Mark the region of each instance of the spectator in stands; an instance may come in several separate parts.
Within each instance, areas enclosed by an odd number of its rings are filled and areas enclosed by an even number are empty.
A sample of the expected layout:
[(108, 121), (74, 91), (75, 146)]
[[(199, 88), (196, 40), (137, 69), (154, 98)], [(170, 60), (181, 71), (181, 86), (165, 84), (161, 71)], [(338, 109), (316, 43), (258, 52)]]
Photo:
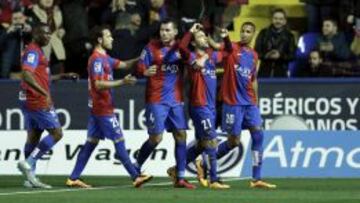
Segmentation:
[(162, 21), (164, 19), (168, 17), (167, 11), (165, 7), (164, 0), (152, 0), (150, 1), (151, 3), (150, 15), (149, 22), (150, 24), (154, 22), (155, 21)]
[(52, 74), (59, 74), (64, 72), (63, 62), (66, 58), (64, 46), (62, 40), (65, 34), (65, 30), (63, 28), (63, 18), (62, 13), (59, 7), (54, 4), (54, 0), (39, 0), (39, 2), (33, 6), (29, 14), (29, 19), (30, 17), (31, 22), (34, 26), (40, 23), (44, 23), (49, 25), (50, 30), (51, 34), (50, 42), (47, 46), (43, 48), (46, 56), (50, 59), (50, 67)]
[(353, 26), (355, 19), (353, 13), (354, 15), (354, 10), (355, 0), (340, 0), (338, 4), (338, 20), (339, 24), (338, 25), (339, 29), (343, 31), (345, 35), (348, 42), (352, 42), (351, 41), (353, 37)]
[(355, 29), (355, 35), (353, 40), (351, 44), (351, 49), (352, 53), (356, 56), (360, 56), (360, 30)]
[[(142, 25), (140, 14), (135, 13), (133, 14), (129, 14), (123, 17), (121, 21), (118, 22), (119, 24), (115, 26), (115, 30), (113, 32), (113, 36), (114, 40), (113, 44), (113, 48), (110, 52), (110, 55), (115, 58), (122, 60), (126, 60), (138, 57), (140, 56), (141, 52), (150, 39), (152, 37), (157, 34), (158, 30), (159, 30), (160, 22), (158, 21), (153, 22), (150, 26), (140, 26)], [(127, 74), (129, 70), (128, 70), (114, 74), (115, 78), (120, 77)]]
[(355, 25), (355, 29), (359, 31), (360, 33), (360, 1), (356, 0), (343, 0), (339, 2), (341, 6), (339, 10), (340, 14), (340, 18), (341, 22), (345, 22), (346, 20), (346, 23), (351, 25), (351, 31), (353, 30), (352, 27), (353, 29), (352, 25)]
[(10, 25), (6, 28), (0, 25), (0, 33), (2, 33), (0, 37), (0, 44), (1, 48), (0, 55), (0, 78), (9, 78), (11, 71), (20, 71), (20, 60), (21, 50), (24, 44), (24, 40), (27, 36), (29, 38), (31, 30), (31, 26), (25, 22), (25, 17), (23, 13), (20, 9), (18, 10), (13, 10)]
[(6, 27), (10, 25), (12, 20), (12, 12), (15, 10), (23, 10), (23, 9), (28, 7), (32, 4), (31, 0), (0, 0), (0, 23), (3, 24), (4, 27)]
[(322, 34), (319, 38), (316, 46), (320, 51), (323, 57), (324, 57), (324, 61), (343, 61), (349, 59), (351, 55), (350, 49), (348, 44), (343, 33), (339, 33), (336, 21), (331, 19), (326, 19), (323, 21)]
[(309, 62), (309, 68), (307, 74), (308, 77), (318, 77), (319, 75), (320, 70), (322, 65), (323, 60), (322, 58), (319, 50), (314, 50), (310, 52), (309, 59), (308, 64)]
[(355, 57), (355, 63), (353, 63), (353, 66), (354, 76), (360, 76), (360, 30), (359, 28), (355, 28), (355, 35), (353, 40), (351, 44), (351, 50)]
[[(112, 0), (111, 4), (109, 6), (104, 12), (102, 16), (102, 24), (106, 24), (106, 25), (110, 26), (111, 30), (115, 29), (115, 25), (119, 25), (119, 21), (123, 22), (122, 19), (125, 16), (129, 14), (140, 13), (138, 5), (136, 1), (126, 0)], [(143, 19), (143, 15), (140, 15)]]
[(291, 60), (293, 60), (296, 46), (294, 36), (288, 28), (287, 23), (286, 14), (284, 10), (279, 8), (272, 11), (272, 24), (268, 27), (261, 30), (256, 40), (255, 50), (258, 52), (261, 63), (259, 71), (259, 77), (288, 77), (288, 65)]
[(330, 18), (334, 18), (334, 19), (338, 16), (337, 11), (338, 1), (336, 0), (299, 0), (307, 5), (305, 5), (306, 12), (308, 19), (308, 32), (320, 32), (321, 28), (321, 22), (325, 19)]
[(170, 16), (180, 22), (180, 33), (184, 33), (190, 29), (194, 22), (201, 22), (208, 34), (212, 28), (210, 27), (214, 25), (211, 21), (212, 16), (213, 17), (215, 13), (216, 3), (217, 0), (168, 0), (168, 12)]
[(221, 27), (226, 28), (230, 27), (233, 23), (235, 17), (240, 15), (241, 10), (241, 6), (249, 3), (249, 0), (217, 0), (217, 6), (218, 4), (215, 14), (215, 25)]
[(63, 13), (64, 28), (66, 31), (63, 41), (65, 48), (66, 52), (65, 69), (66, 72), (75, 72), (79, 74), (81, 78), (87, 78), (87, 61), (91, 51), (91, 45), (89, 42), (89, 28), (87, 12), (86, 7), (86, 0), (63, 0), (61, 6)]

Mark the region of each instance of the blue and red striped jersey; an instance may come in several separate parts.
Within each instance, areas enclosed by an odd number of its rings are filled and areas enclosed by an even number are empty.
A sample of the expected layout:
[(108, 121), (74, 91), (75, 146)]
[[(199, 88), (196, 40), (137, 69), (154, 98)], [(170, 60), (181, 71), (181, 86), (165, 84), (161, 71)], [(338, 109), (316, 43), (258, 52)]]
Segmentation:
[[(216, 68), (216, 64), (221, 62), (222, 58), (221, 52), (213, 51), (210, 49), (208, 49), (206, 54), (208, 54), (208, 59), (205, 63), (204, 67), (198, 70), (190, 67), (189, 70), (189, 76), (191, 80), (190, 101), (191, 106), (204, 106), (215, 107), (216, 101), (216, 89), (217, 85)], [(200, 57), (196, 53), (192, 52), (190, 56), (190, 64), (192, 64), (194, 60)]]
[(221, 95), (224, 103), (230, 105), (257, 105), (257, 100), (256, 95), (252, 85), (257, 76), (257, 69), (258, 56), (255, 50), (247, 46), (243, 46), (239, 43), (230, 43), (229, 39), (227, 39), (231, 45), (230, 50), (225, 47), (224, 52), (224, 74), (222, 82), (221, 91)]
[[(22, 57), (22, 70), (31, 72), (36, 82), (50, 95), (50, 74), (49, 63), (40, 46), (34, 43), (30, 43), (26, 48)], [(22, 80), (21, 83), (21, 87), (22, 93), (25, 93), (25, 99), (26, 97), (25, 103), (26, 107), (31, 110), (37, 110), (49, 108), (49, 107), (46, 101), (46, 97), (40, 94), (30, 87), (26, 82)]]
[(164, 46), (160, 41), (156, 40), (152, 40), (143, 50), (139, 61), (137, 70), (138, 74), (143, 75), (146, 69), (153, 65), (156, 65), (157, 71), (155, 75), (147, 78), (146, 93), (146, 103), (157, 104), (161, 104), (176, 105), (183, 102), (183, 64), (181, 60), (181, 56), (179, 52), (176, 44), (170, 47), (168, 46)]
[(109, 115), (113, 114), (114, 108), (113, 94), (112, 89), (98, 90), (95, 87), (95, 81), (98, 80), (110, 81), (113, 80), (113, 69), (119, 66), (120, 61), (116, 59), (112, 58), (108, 55), (99, 52), (95, 49), (88, 61), (88, 68), (87, 66), (88, 71), (89, 79), (88, 77), (89, 85), (89, 106), (93, 115), (102, 116)]

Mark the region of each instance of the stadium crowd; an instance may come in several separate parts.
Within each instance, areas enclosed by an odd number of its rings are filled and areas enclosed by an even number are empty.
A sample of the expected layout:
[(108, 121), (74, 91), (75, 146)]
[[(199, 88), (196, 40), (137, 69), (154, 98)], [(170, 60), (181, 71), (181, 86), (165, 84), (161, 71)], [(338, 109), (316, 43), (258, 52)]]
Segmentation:
[[(145, 46), (153, 36), (158, 34), (160, 20), (170, 17), (175, 19), (179, 22), (180, 32), (187, 31), (194, 22), (201, 22), (208, 33), (212, 33), (215, 40), (220, 40), (218, 33), (219, 28), (224, 27), (231, 28), (233, 19), (239, 14), (241, 5), (251, 3), (247, 0), (102, 0), (0, 0), (0, 78), (8, 78), (15, 79), (19, 78), (21, 55), (23, 49), (30, 41), (30, 33), (33, 27), (41, 22), (49, 25), (51, 29), (51, 41), (44, 49), (45, 56), (50, 59), (50, 67), (53, 74), (68, 72), (76, 72), (83, 78), (87, 77), (86, 64), (93, 48), (89, 42), (89, 30), (97, 25), (108, 25), (114, 38), (114, 47), (110, 55), (121, 60), (126, 60), (138, 57)], [(332, 0), (301, 0), (304, 4), (308, 19), (307, 31), (297, 40), (288, 26), (287, 13), (281, 8), (274, 9), (270, 16), (272, 24), (260, 31), (256, 39), (255, 48), (259, 55), (261, 61), (259, 77), (315, 77), (360, 76), (360, 2), (353, 0), (336, 1)], [(122, 76), (133, 70), (115, 74), (115, 77)]]

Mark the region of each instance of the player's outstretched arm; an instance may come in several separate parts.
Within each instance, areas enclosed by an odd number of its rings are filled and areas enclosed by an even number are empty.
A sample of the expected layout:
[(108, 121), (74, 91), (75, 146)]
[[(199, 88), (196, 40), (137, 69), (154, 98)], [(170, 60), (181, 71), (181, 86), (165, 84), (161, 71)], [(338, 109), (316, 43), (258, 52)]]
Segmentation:
[(136, 58), (123, 61), (122, 60), (116, 68), (117, 69), (130, 69), (135, 66), (136, 62), (137, 63), (139, 59), (139, 57)]
[(135, 77), (130, 74), (129, 74), (123, 78), (123, 79), (111, 81), (100, 80), (96, 80), (95, 83), (95, 88), (98, 90), (103, 90), (112, 88), (121, 86), (122, 85), (130, 84), (131, 85), (135, 84), (137, 81), (136, 77)]
[(79, 79), (79, 75), (78, 74), (73, 72), (68, 72), (70, 73), (63, 73), (55, 75), (52, 75), (51, 78), (52, 81), (56, 81), (62, 79), (70, 79), (76, 81)]
[(143, 75), (147, 77), (150, 77), (156, 74), (157, 70), (157, 65), (151, 65), (149, 68), (144, 71)]

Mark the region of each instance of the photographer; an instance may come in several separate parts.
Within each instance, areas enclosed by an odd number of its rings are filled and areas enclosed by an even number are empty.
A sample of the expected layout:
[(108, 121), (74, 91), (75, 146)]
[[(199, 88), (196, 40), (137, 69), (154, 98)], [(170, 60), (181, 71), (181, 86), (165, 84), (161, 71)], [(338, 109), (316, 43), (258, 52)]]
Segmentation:
[(11, 24), (7, 27), (1, 27), (1, 38), (0, 42), (1, 46), (0, 59), (1, 63), (0, 64), (0, 78), (9, 78), (11, 71), (18, 71), (20, 66), (20, 58), (21, 50), (23, 46), (25, 38), (30, 35), (31, 29), (30, 25), (25, 22), (25, 17), (21, 10), (14, 10), (12, 14)]

